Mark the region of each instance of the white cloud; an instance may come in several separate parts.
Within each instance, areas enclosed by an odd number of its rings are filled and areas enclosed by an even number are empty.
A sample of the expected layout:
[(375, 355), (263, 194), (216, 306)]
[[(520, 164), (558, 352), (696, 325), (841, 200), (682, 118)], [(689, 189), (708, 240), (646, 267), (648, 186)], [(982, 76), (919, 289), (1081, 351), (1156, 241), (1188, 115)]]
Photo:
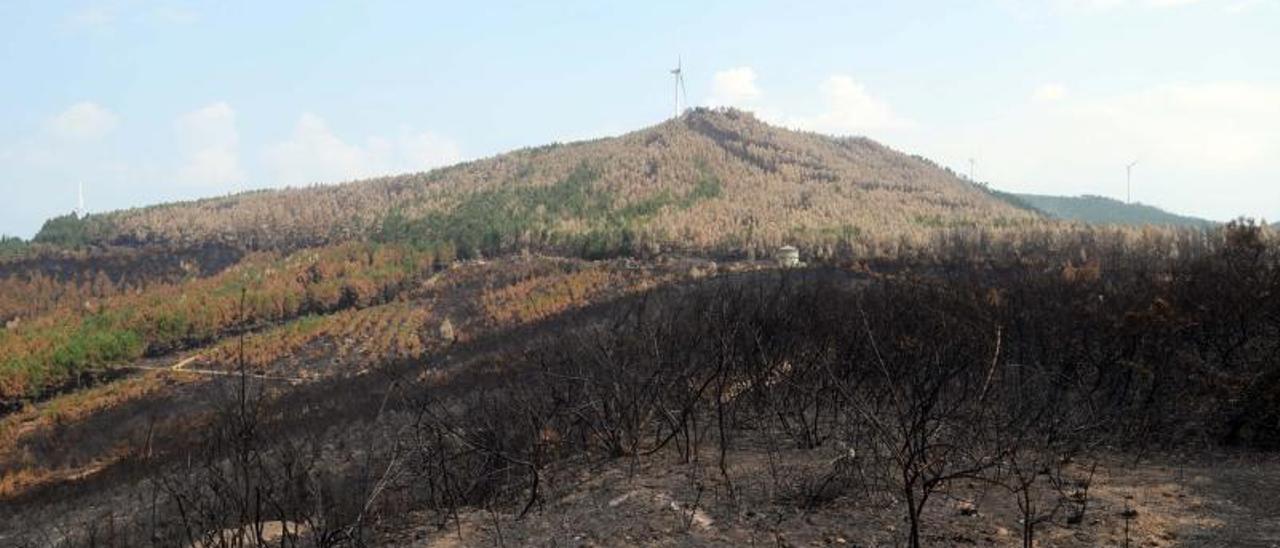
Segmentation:
[(215, 187), (224, 187), (245, 181), (244, 175), (240, 167), (238, 154), (235, 150), (220, 148), (209, 148), (194, 151), (187, 154), (177, 176), (179, 182), (192, 186)]
[(964, 127), (944, 134), (914, 136), (919, 140), (909, 148), (960, 167), (976, 147), (984, 151), (982, 178), (1008, 190), (1073, 195), (1092, 193), (1123, 199), (1125, 192), (1124, 165), (1136, 159), (1141, 160), (1134, 172), (1133, 199), (1182, 212), (1203, 215), (1222, 220), (1238, 215), (1271, 215), (1280, 208), (1280, 193), (1274, 189), (1280, 175), (1274, 152), (1280, 151), (1280, 85), (1237, 82), (1210, 82), (1157, 85), (1105, 96), (1084, 96), (1077, 92), (1056, 103), (1029, 102), (981, 124)]
[(100, 138), (111, 132), (118, 124), (118, 117), (108, 109), (89, 101), (83, 101), (69, 107), (48, 121), (47, 128), (53, 135), (64, 139), (87, 140)]
[(64, 18), (65, 27), (73, 31), (96, 33), (106, 35), (113, 34), (120, 26), (141, 24), (155, 26), (184, 25), (193, 23), (199, 20), (199, 14), (184, 2), (147, 0), (126, 2), (101, 2), (74, 10)]
[(1273, 6), (1278, 3), (1274, 0), (1057, 0), (1055, 6), (1061, 11), (1069, 13), (1101, 13), (1119, 9), (1128, 9), (1139, 8), (1151, 10), (1157, 10), (1181, 8), (1193, 5), (1220, 7), (1225, 13), (1234, 14), (1243, 13), (1262, 6)]
[(180, 138), (184, 144), (195, 148), (214, 147), (225, 147), (234, 148), (238, 143), (238, 134), (235, 121), (235, 112), (226, 102), (216, 102), (180, 116), (175, 123), (175, 128)]
[(398, 144), (401, 161), (408, 170), (420, 170), (455, 163), (461, 160), (462, 156), (461, 152), (457, 145), (442, 137), (431, 133), (420, 133), (402, 136)]
[(1134, 193), (1146, 201), (1159, 200), (1183, 211), (1211, 214), (1223, 219), (1236, 215), (1273, 216), (1280, 208), (1280, 195), (1275, 186), (1280, 179), (1280, 167), (1276, 163), (1276, 151), (1280, 151), (1280, 86), (1239, 83), (1209, 83), (1159, 86), (1082, 106), (1083, 113), (1096, 121), (1110, 120), (1110, 125), (1099, 125), (1102, 131), (1112, 130), (1115, 136), (1092, 146), (1101, 155), (1105, 146), (1134, 148), (1147, 167), (1142, 187)]
[(1227, 13), (1237, 14), (1246, 12), (1264, 4), (1264, 0), (1238, 0), (1228, 5), (1226, 9)]
[(1060, 101), (1066, 98), (1068, 94), (1068, 90), (1064, 85), (1057, 83), (1046, 83), (1036, 88), (1032, 95), (1033, 101), (1040, 102), (1051, 102)]
[(1072, 109), (1072, 120), (1057, 120), (1058, 125), (1067, 125), (1074, 132), (1096, 133), (1101, 142), (1111, 141), (1115, 146), (1127, 142), (1142, 153), (1172, 165), (1205, 169), (1234, 169), (1250, 166), (1260, 166), (1274, 161), (1274, 152), (1280, 149), (1280, 87), (1235, 83), (1158, 85), (1131, 93), (1086, 102)]
[(157, 7), (150, 13), (149, 18), (154, 21), (161, 23), (179, 25), (184, 25), (194, 23), (198, 21), (200, 17), (199, 13), (192, 9), (181, 5), (162, 5)]
[(67, 16), (65, 21), (67, 26), (74, 30), (95, 30), (107, 28), (113, 25), (117, 19), (117, 15), (115, 11), (105, 6), (96, 5), (82, 8), (71, 13)]
[(713, 77), (712, 93), (707, 100), (708, 106), (731, 106), (753, 110), (762, 119), (786, 127), (836, 134), (856, 134), (909, 128), (914, 125), (911, 121), (898, 115), (888, 103), (871, 94), (866, 87), (847, 75), (838, 74), (830, 76), (819, 87), (818, 92), (822, 98), (822, 106), (809, 115), (796, 114), (804, 111), (790, 106), (784, 107), (760, 100), (765, 94), (757, 84), (757, 73), (750, 67), (736, 67), (716, 72)]
[(710, 106), (747, 106), (754, 102), (761, 96), (761, 92), (756, 83), (756, 72), (750, 67), (737, 67), (716, 72), (713, 76), (712, 92), (708, 102)]
[(819, 87), (825, 102), (825, 109), (817, 115), (806, 117), (793, 117), (787, 119), (787, 124), (796, 127), (816, 131), (840, 134), (851, 134), (908, 128), (913, 125), (910, 121), (897, 115), (887, 103), (869, 93), (865, 87), (848, 75), (832, 75)]
[(323, 120), (314, 114), (306, 113), (300, 117), (291, 139), (268, 147), (265, 159), (275, 184), (298, 184), (314, 182), (330, 182), (358, 178), (364, 173), (368, 153), (359, 147), (345, 143), (331, 132)]
[(300, 118), (290, 139), (268, 146), (264, 153), (264, 160), (274, 184), (285, 185), (343, 181), (381, 175), (424, 170), (460, 161), (462, 157), (459, 147), (449, 140), (428, 132), (413, 133), (405, 130), (395, 139), (376, 136), (368, 138), (364, 145), (347, 143), (332, 132), (323, 119), (311, 113), (305, 113)]
[(188, 185), (205, 186), (223, 186), (243, 182), (245, 177), (240, 165), (238, 150), (238, 136), (234, 110), (224, 102), (216, 102), (183, 115), (176, 120), (175, 129), (184, 158), (177, 176), (178, 181)]
[(1171, 8), (1200, 3), (1207, 3), (1206, 0), (1058, 0), (1058, 5), (1069, 10), (1078, 11), (1104, 11), (1119, 8), (1137, 7), (1154, 8)]

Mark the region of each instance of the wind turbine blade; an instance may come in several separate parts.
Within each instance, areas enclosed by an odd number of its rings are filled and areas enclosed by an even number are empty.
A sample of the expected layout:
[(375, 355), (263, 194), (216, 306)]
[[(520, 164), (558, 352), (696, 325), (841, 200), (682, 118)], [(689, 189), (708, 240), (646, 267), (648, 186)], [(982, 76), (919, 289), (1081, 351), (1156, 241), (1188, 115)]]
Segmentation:
[(682, 73), (679, 77), (679, 81), (681, 92), (684, 98), (686, 106), (688, 102), (688, 97), (684, 79)]

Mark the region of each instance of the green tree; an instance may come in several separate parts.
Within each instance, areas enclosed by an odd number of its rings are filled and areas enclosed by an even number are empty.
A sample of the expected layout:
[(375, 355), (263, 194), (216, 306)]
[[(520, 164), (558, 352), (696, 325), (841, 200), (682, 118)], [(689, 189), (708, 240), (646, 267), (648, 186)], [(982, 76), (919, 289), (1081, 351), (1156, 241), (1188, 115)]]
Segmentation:
[(20, 255), (26, 252), (29, 248), (29, 244), (23, 239), (0, 234), (0, 258)]
[(33, 239), (35, 242), (52, 244), (67, 247), (79, 247), (87, 244), (87, 222), (74, 214), (68, 214), (48, 219)]

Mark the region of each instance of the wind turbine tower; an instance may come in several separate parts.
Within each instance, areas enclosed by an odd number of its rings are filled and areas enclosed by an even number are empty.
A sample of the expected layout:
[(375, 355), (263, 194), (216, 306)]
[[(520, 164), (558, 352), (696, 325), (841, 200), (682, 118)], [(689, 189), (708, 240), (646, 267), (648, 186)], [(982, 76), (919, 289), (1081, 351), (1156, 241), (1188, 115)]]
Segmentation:
[(83, 187), (83, 183), (78, 183), (77, 206), (74, 212), (77, 218), (83, 218), (86, 214), (84, 203)]
[(1126, 165), (1126, 203), (1132, 203), (1131, 196), (1131, 180), (1132, 168), (1139, 162), (1136, 160)]
[(680, 100), (683, 93), (687, 102), (687, 95), (683, 78), (682, 66), (680, 58), (678, 57), (677, 67), (670, 70), (674, 80), (674, 117), (678, 118), (681, 113)]

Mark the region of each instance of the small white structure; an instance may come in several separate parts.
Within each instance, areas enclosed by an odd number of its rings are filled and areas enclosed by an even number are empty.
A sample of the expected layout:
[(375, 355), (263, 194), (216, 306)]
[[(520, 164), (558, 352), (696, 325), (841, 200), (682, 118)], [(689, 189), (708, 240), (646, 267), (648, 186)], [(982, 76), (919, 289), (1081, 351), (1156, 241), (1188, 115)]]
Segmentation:
[(797, 248), (793, 246), (787, 245), (778, 249), (775, 255), (775, 259), (779, 267), (784, 268), (793, 268), (803, 266), (799, 259), (799, 252)]
[(78, 183), (77, 206), (74, 211), (74, 214), (77, 219), (83, 219), (87, 214), (84, 203), (83, 187), (83, 183)]

